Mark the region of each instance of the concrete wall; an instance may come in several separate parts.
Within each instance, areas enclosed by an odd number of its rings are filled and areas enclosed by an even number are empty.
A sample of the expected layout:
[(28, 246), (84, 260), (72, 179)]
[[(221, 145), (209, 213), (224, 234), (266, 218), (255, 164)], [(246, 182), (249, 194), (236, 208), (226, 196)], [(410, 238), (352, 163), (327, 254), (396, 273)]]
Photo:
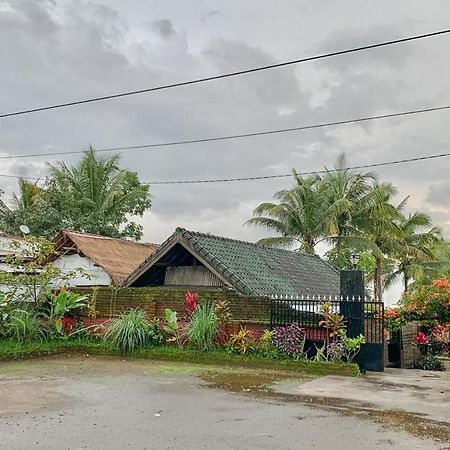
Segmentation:
[(108, 286), (112, 284), (112, 281), (110, 277), (102, 268), (95, 264), (90, 258), (78, 255), (79, 254), (74, 254), (70, 255), (63, 255), (54, 261), (54, 266), (60, 268), (64, 274), (77, 269), (81, 269), (86, 275), (80, 274), (70, 279), (67, 283), (70, 286)]

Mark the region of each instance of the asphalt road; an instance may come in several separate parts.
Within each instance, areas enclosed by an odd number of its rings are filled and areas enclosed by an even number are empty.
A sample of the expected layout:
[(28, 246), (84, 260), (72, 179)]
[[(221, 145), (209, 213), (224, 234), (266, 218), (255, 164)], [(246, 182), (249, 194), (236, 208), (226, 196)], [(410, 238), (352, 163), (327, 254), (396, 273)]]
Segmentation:
[[(258, 374), (239, 372), (216, 374), (219, 379), (243, 380), (241, 389), (237, 383), (230, 385), (232, 390), (204, 385), (216, 376), (210, 373), (202, 378), (205, 367), (108, 358), (72, 356), (0, 364), (0, 449), (11, 450), (43, 449), (48, 450), (109, 449), (196, 449), (220, 450), (231, 449), (331, 449), (335, 450), (378, 449), (441, 449), (447, 446), (429, 439), (421, 439), (396, 426), (384, 424), (321, 406), (308, 405), (294, 398), (267, 396), (258, 388)], [(306, 380), (294, 380), (298, 384)]]

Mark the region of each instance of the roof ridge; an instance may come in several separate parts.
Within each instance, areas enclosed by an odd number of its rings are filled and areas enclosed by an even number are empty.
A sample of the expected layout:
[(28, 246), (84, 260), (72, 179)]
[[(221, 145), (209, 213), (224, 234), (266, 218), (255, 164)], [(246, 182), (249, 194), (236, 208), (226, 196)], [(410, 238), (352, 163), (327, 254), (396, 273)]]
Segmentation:
[(118, 238), (91, 233), (84, 232), (77, 230), (65, 229), (61, 231), (65, 234), (77, 234), (75, 235), (90, 237), (100, 239), (111, 240), (120, 241), (128, 243), (137, 244), (147, 246), (151, 245), (154, 246), (158, 246), (160, 245), (155, 243), (149, 242), (140, 242), (127, 239), (123, 238)]
[(290, 250), (282, 248), (269, 246), (261, 244), (257, 242), (252, 242), (239, 239), (231, 238), (217, 235), (210, 233), (199, 232), (186, 229), (182, 227), (177, 227), (176, 230), (182, 234), (187, 233), (191, 235), (205, 237), (212, 237), (220, 239), (226, 241), (236, 242), (246, 244), (257, 246), (264, 249), (267, 249), (291, 253), (298, 254), (302, 256), (314, 257), (315, 258), (320, 258), (320, 256), (316, 254), (310, 254), (296, 250)]

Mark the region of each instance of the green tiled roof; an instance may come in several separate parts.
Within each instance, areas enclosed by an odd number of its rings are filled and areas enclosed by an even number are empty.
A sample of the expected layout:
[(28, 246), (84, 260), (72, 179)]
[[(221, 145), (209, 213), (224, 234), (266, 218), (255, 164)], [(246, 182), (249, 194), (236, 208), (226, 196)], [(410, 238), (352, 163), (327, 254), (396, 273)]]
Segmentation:
[(177, 228), (172, 238), (179, 236), (200, 256), (206, 261), (241, 293), (249, 295), (269, 295), (273, 294), (294, 295), (300, 294), (323, 295), (339, 293), (339, 273), (317, 256), (304, 254), (297, 252), (268, 247), (257, 244), (207, 234), (189, 231), (182, 228)]

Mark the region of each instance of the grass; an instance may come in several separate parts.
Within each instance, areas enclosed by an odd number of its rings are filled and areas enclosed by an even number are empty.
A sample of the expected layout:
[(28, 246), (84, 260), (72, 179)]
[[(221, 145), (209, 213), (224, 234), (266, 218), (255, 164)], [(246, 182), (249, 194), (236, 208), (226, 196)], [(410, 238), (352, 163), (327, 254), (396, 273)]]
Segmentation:
[[(332, 374), (337, 375), (354, 376), (359, 373), (358, 366), (354, 364), (345, 363), (328, 363), (305, 360), (296, 361), (291, 359), (281, 360), (270, 359), (255, 355), (235, 355), (227, 353), (223, 350), (217, 349), (206, 353), (174, 346), (161, 346), (163, 347), (148, 348), (135, 351), (132, 357), (150, 359), (158, 361), (185, 362), (195, 364), (217, 366), (251, 368), (290, 371), (303, 375), (323, 376)], [(0, 341), (0, 361), (54, 355), (68, 352), (84, 352), (99, 355), (120, 355), (110, 344), (104, 342), (81, 339), (77, 340), (20, 343), (9, 341)]]

